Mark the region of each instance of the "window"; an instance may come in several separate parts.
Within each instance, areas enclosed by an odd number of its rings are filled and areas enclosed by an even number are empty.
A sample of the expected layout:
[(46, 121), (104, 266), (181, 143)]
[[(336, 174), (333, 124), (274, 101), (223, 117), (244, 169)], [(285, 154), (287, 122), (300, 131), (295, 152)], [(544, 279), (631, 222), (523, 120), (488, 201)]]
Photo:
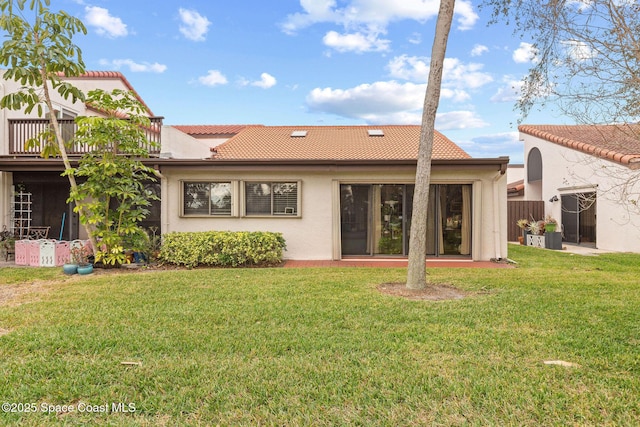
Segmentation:
[(245, 212), (247, 216), (256, 215), (293, 216), (298, 216), (298, 182), (245, 182)]
[(232, 215), (232, 182), (183, 182), (183, 211), (184, 215), (201, 215), (228, 216)]

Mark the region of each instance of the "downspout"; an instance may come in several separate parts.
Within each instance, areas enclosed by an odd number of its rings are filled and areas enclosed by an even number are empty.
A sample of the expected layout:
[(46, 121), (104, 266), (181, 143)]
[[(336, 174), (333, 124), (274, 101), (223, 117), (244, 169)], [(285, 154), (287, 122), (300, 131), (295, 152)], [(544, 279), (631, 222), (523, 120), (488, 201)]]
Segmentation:
[(495, 260), (500, 261), (502, 260), (500, 232), (502, 219), (500, 213), (501, 212), (500, 205), (500, 194), (497, 188), (497, 184), (498, 180), (502, 178), (506, 171), (505, 167), (501, 166), (500, 172), (496, 175), (492, 181), (493, 201), (494, 210), (493, 221), (493, 230), (494, 242)]

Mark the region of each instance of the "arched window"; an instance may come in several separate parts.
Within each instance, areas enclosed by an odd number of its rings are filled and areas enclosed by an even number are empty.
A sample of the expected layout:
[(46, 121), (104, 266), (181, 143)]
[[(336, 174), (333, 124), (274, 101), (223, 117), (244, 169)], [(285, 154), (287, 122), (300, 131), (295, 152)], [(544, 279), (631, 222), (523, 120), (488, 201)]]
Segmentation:
[(527, 182), (533, 182), (542, 180), (542, 158), (539, 149), (534, 147), (530, 150), (527, 161)]

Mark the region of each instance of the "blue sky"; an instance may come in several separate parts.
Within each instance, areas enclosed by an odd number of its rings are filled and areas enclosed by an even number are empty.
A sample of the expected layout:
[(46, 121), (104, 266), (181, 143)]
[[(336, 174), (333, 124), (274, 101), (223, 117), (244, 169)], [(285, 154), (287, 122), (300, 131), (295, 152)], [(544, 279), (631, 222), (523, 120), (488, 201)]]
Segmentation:
[[(228, 0), (143, 2), (128, 0), (53, 0), (53, 7), (62, 9), (82, 19), (89, 33), (74, 40), (82, 49), (87, 70), (115, 70), (123, 73), (156, 115), (165, 116), (165, 124), (353, 125), (360, 124), (419, 124), (426, 85), (438, 0)], [(522, 163), (523, 148), (517, 134), (518, 113), (514, 108), (519, 82), (532, 64), (531, 41), (514, 37), (511, 29), (500, 26), (487, 27), (488, 12), (478, 10), (478, 2), (458, 0), (447, 52), (442, 93), (436, 128), (475, 157), (509, 156), (512, 163)], [(562, 123), (551, 111), (531, 113), (525, 123)]]

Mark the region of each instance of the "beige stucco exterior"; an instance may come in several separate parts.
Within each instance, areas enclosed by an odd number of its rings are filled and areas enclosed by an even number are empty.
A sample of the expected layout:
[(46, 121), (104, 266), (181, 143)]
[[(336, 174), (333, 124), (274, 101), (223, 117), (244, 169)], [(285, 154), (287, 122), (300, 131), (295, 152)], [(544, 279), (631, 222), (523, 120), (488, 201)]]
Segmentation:
[[(271, 166), (267, 165), (238, 167), (214, 165), (210, 166), (175, 167), (165, 165), (162, 169), (164, 177), (162, 181), (162, 232), (219, 230), (242, 231), (266, 231), (281, 232), (286, 240), (287, 248), (285, 255), (286, 259), (317, 260), (340, 259), (340, 184), (366, 183), (371, 184), (409, 184), (414, 182), (415, 168), (411, 166), (339, 166), (335, 165)], [(256, 180), (277, 181), (298, 181), (300, 186), (300, 217), (243, 217), (239, 199), (233, 201), (235, 217), (186, 217), (181, 215), (182, 198), (181, 193), (182, 181), (232, 181), (240, 189), (240, 182)], [(506, 176), (494, 164), (492, 167), (461, 169), (434, 166), (431, 183), (472, 184), (472, 260), (489, 260), (493, 258), (506, 258), (507, 251), (506, 206)]]
[[(321, 154), (329, 156), (316, 161), (309, 157), (295, 157), (281, 161), (263, 158), (240, 162), (212, 159), (212, 148), (218, 147), (234, 135), (216, 134), (195, 136), (165, 125), (162, 130), (162, 142), (161, 155), (149, 163), (162, 173), (161, 188), (161, 232), (214, 230), (282, 232), (287, 242), (286, 259), (328, 260), (341, 258), (340, 197), (340, 184), (410, 184), (414, 183), (415, 161), (412, 156), (388, 161), (386, 157), (372, 160), (358, 154), (351, 158), (334, 160), (331, 156), (336, 147), (324, 149)], [(466, 184), (471, 186), (471, 258), (476, 261), (507, 257), (506, 196), (506, 159), (472, 159), (460, 150), (464, 158), (447, 157), (443, 154), (434, 165), (431, 180), (433, 184)], [(299, 216), (271, 216), (253, 217), (243, 216), (242, 190), (244, 181), (294, 181), (298, 183)], [(182, 181), (231, 181), (234, 189), (233, 212), (232, 217), (192, 216), (182, 215)], [(8, 227), (11, 223), (13, 171), (24, 173), (60, 170), (60, 164), (30, 156), (24, 156), (16, 163), (9, 155), (9, 144), (0, 144), (0, 156), (4, 156), (6, 170), (0, 173), (0, 216)], [(130, 89), (127, 81), (119, 73), (95, 72), (86, 77), (74, 79), (73, 84), (85, 91), (96, 88), (111, 89)], [(9, 142), (8, 118), (37, 117), (35, 112), (29, 116), (19, 111), (0, 110), (0, 134)], [(73, 103), (54, 94), (54, 103), (78, 115), (98, 114), (81, 103)], [(0, 97), (17, 89), (16, 82), (5, 81), (0, 83)], [(367, 143), (380, 143), (387, 140), (367, 136)], [(457, 149), (453, 143), (444, 138), (440, 142)], [(256, 147), (262, 147), (262, 141), (258, 140)], [(80, 226), (81, 238), (85, 234)], [(294, 143), (302, 144), (297, 138)]]
[[(613, 251), (640, 252), (640, 211), (637, 204), (621, 202), (625, 199), (632, 200), (637, 197), (640, 188), (636, 182), (640, 176), (640, 172), (612, 161), (602, 159), (521, 132), (521, 138), (524, 142), (525, 158), (525, 199), (530, 200), (543, 200), (545, 204), (545, 212), (553, 216), (561, 223), (562, 209), (560, 200), (552, 201), (556, 195), (559, 199), (564, 195), (596, 191), (596, 246), (600, 249)], [(542, 160), (542, 180), (532, 182), (527, 179), (527, 173), (529, 154), (535, 149), (539, 150)], [(621, 194), (622, 189), (627, 192), (628, 196)], [(625, 182), (633, 185), (624, 186)]]

